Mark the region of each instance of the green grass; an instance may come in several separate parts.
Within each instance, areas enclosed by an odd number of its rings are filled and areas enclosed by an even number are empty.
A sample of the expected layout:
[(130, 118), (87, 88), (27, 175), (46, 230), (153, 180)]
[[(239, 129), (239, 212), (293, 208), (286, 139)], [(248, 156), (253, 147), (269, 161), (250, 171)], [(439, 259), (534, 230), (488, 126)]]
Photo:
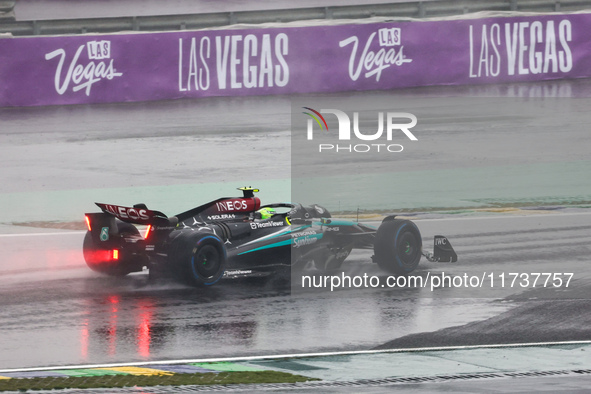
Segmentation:
[(0, 380), (0, 391), (50, 390), (56, 389), (114, 388), (140, 386), (138, 387), (159, 386), (207, 385), (253, 384), (258, 383), (292, 383), (308, 381), (317, 379), (275, 371), (254, 371), (250, 372), (232, 372), (210, 373), (182, 374), (141, 376), (135, 375), (117, 375), (82, 377), (57, 377), (35, 378), (17, 378)]

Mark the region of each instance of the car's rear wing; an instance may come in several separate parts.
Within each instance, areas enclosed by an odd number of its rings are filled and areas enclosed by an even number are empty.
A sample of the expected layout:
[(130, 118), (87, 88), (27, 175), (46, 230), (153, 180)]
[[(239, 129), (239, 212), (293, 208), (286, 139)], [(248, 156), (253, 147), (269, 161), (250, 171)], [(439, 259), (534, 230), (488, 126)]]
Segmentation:
[(164, 221), (168, 222), (168, 218), (163, 212), (148, 209), (145, 204), (137, 204), (132, 207), (119, 206), (114, 204), (94, 203), (105, 213), (111, 215), (125, 222), (137, 224), (149, 225), (159, 221)]

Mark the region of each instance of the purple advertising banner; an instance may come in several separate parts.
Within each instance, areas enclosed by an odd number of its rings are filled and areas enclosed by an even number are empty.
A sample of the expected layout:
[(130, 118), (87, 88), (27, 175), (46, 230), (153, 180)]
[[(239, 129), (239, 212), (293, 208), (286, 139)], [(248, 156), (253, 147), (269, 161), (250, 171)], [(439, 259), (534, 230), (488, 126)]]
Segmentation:
[(100, 35), (62, 36), (0, 39), (0, 106), (24, 106), (139, 101), (217, 96), (236, 96), (393, 89), (413, 86), (518, 82), (591, 77), (591, 14), (562, 15), (520, 16), (421, 22), (391, 22), (326, 26)]

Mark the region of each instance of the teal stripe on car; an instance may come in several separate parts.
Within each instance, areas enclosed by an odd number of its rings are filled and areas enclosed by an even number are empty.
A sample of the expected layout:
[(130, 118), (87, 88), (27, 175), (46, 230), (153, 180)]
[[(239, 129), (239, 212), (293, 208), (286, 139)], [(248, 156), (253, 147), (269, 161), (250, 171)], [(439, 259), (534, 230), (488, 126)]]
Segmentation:
[[(351, 226), (358, 225), (361, 223), (342, 220), (336, 220), (328, 219), (332, 221), (330, 223), (314, 222), (315, 225), (327, 227), (336, 226)], [(375, 228), (377, 227), (371, 225), (363, 224), (365, 226), (371, 228)]]
[(290, 239), (286, 240), (271, 244), (240, 253), (237, 255), (241, 255), (257, 251), (273, 248), (283, 246), (290, 245), (292, 241), (293, 240)]
[[(306, 235), (298, 237), (292, 238), (264, 246), (240, 253), (237, 255), (241, 255), (257, 251), (278, 247), (283, 246), (290, 245), (300, 240), (312, 238), (321, 239), (324, 234), (320, 233), (321, 234)], [(300, 231), (304, 228), (311, 227), (309, 226), (302, 226), (296, 231)], [(294, 231), (292, 229), (292, 234)]]

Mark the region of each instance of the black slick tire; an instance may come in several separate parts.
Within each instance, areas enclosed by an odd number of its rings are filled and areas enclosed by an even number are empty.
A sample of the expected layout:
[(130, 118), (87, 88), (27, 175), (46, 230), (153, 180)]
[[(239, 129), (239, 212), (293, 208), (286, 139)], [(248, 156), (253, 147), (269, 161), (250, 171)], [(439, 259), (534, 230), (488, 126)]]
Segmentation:
[(395, 219), (389, 221), (383, 222), (378, 229), (374, 245), (374, 258), (380, 268), (390, 273), (397, 275), (405, 275), (410, 273), (416, 269), (420, 261), (422, 254), (422, 239), (418, 228), (412, 221)]
[(187, 284), (198, 287), (213, 285), (219, 281), (223, 276), (225, 270), (226, 260), (226, 253), (222, 240), (213, 234), (209, 233), (186, 232), (178, 235), (173, 241), (171, 247), (170, 259), (179, 279)]

